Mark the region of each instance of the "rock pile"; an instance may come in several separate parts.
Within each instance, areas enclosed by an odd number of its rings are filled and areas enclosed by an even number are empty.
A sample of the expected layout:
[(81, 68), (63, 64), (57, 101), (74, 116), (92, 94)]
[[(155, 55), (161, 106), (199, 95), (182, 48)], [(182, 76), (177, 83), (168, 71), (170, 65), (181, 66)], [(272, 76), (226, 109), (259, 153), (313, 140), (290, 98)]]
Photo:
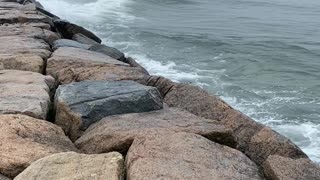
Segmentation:
[(47, 11), (36, 0), (0, 0), (0, 180), (14, 179), (19, 180), (59, 180), (66, 179), (71, 180), (104, 179), (113, 180), (186, 179), (217, 180), (226, 179), (316, 180), (320, 179), (320, 167), (314, 163), (294, 144), (290, 140), (267, 127), (256, 122), (230, 106), (220, 99), (195, 86), (175, 83), (165, 78), (151, 75), (133, 59), (124, 55), (121, 51), (103, 44), (99, 38), (87, 29), (61, 19)]

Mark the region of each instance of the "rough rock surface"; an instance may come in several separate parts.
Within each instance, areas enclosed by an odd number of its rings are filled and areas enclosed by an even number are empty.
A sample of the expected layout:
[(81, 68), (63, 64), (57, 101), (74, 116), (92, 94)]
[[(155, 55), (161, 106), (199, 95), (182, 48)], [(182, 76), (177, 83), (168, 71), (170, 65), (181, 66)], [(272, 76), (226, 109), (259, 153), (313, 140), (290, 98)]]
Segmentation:
[(48, 24), (30, 23), (29, 24), (25, 23), (26, 24), (9, 24), (1, 25), (0, 28), (0, 37), (7, 36), (22, 36), (34, 38), (38, 39), (42, 39), (46, 42), (52, 45), (54, 41), (60, 38), (61, 37), (57, 34), (47, 29), (50, 29), (50, 26), (48, 27), (47, 28)]
[(267, 158), (263, 165), (264, 171), (268, 179), (273, 180), (319, 180), (320, 178), (320, 166), (316, 164), (314, 164), (311, 160), (306, 158), (294, 159), (289, 158), (276, 155), (272, 155)]
[(90, 45), (90, 46), (93, 45), (100, 44), (98, 43), (92, 39), (91, 39), (88, 37), (80, 33), (76, 33), (78, 34), (74, 34), (72, 37), (72, 40), (76, 41), (80, 43)]
[[(179, 107), (199, 116), (211, 119), (215, 119), (220, 121), (227, 127), (232, 129), (238, 144), (237, 149), (243, 152), (247, 155), (254, 161), (260, 165), (270, 155), (276, 154), (296, 158), (307, 157), (304, 152), (300, 149), (287, 138), (273, 131), (269, 130), (263, 125), (256, 122), (247, 116), (231, 107), (219, 98), (210, 94), (201, 88), (190, 85), (182, 84), (177, 84), (172, 86), (168, 93), (165, 96), (164, 101), (171, 107)], [(154, 81), (156, 86), (159, 84), (163, 84), (167, 87), (166, 83), (161, 83), (161, 81), (150, 78), (148, 81)]]
[(235, 179), (263, 179), (263, 178), (256, 164), (239, 151), (213, 142), (199, 135), (184, 132), (174, 133), (167, 131), (150, 130), (148, 134), (136, 138), (129, 150), (126, 158), (127, 178), (131, 180), (164, 179), (191, 179), (212, 180)]
[(145, 86), (132, 81), (119, 81), (115, 82), (111, 81), (84, 81), (77, 83), (73, 83), (61, 86), (57, 89), (55, 98), (56, 120), (56, 124), (60, 125), (73, 141), (77, 139), (81, 134), (85, 130), (93, 123), (100, 120), (104, 117), (112, 115), (128, 113), (143, 112), (162, 109), (163, 105), (160, 95), (156, 88)]
[(126, 58), (125, 62), (129, 64), (131, 65), (129, 66), (140, 68), (146, 75), (150, 75), (148, 71), (134, 59), (130, 57)]
[[(178, 107), (182, 108), (196, 115), (209, 119), (214, 119), (219, 120), (223, 119), (225, 115), (224, 112), (232, 108), (226, 103), (219, 98), (215, 96), (210, 95), (209, 93), (202, 89), (198, 87), (190, 85), (184, 84), (178, 84), (173, 87), (171, 87), (170, 91), (166, 95), (164, 100), (169, 106)], [(158, 79), (157, 81), (154, 83), (157, 83)]]
[(230, 146), (235, 146), (235, 142), (231, 130), (226, 128), (218, 122), (213, 120), (208, 120), (194, 115), (184, 110), (176, 108), (166, 108), (162, 110), (141, 113), (137, 113), (118, 115), (106, 117), (88, 128), (85, 132), (75, 143), (77, 147), (86, 153), (99, 153), (115, 151), (124, 152), (128, 151), (129, 148), (137, 134), (142, 134), (144, 131), (152, 128), (157, 129), (164, 129), (179, 132), (187, 132), (199, 134), (204, 136), (211, 140), (226, 144)]
[[(51, 55), (50, 46), (45, 41), (41, 39), (37, 39), (29, 37), (19, 36), (3, 36), (5, 37), (0, 37), (0, 54), (9, 54), (7, 53), (14, 54), (32, 54), (37, 55), (45, 59), (47, 58)], [(9, 46), (8, 42), (10, 42)]]
[(10, 180), (10, 179), (0, 174), (0, 180)]
[(89, 50), (102, 53), (113, 58), (124, 62), (126, 59), (124, 54), (117, 49), (112, 47), (107, 46), (102, 44), (95, 44), (97, 45), (92, 45), (89, 49)]
[(248, 156), (255, 160), (258, 164), (262, 164), (266, 159), (269, 155), (277, 155), (294, 158), (307, 158), (307, 155), (297, 146), (293, 143), (287, 138), (279, 134), (271, 129), (272, 128), (265, 127), (255, 134), (251, 139), (250, 143), (248, 144), (249, 148), (248, 153), (247, 151)]
[(0, 24), (9, 23), (13, 24), (14, 23), (49, 23), (51, 22), (50, 18), (47, 17), (36, 13), (36, 7), (34, 4), (22, 5), (21, 5), (17, 3), (0, 2)]
[(131, 67), (127, 64), (100, 53), (95, 52), (77, 48), (63, 47), (55, 51), (50, 59), (48, 59), (47, 68), (47, 73), (54, 76), (61, 84), (69, 83), (74, 81), (93, 80), (135, 80), (142, 79), (145, 75), (143, 71), (139, 68)]
[(55, 82), (53, 78), (49, 76), (45, 76), (41, 74), (32, 72), (25, 71), (9, 70), (0, 70), (0, 114), (23, 114), (31, 116), (37, 118), (42, 119), (46, 119), (51, 104), (50, 99), (50, 91), (55, 87)]
[(43, 73), (44, 71), (44, 62), (42, 58), (40, 56), (31, 54), (20, 54), (16, 55), (8, 54), (0, 54), (0, 70), (8, 69), (17, 70), (30, 71), (34, 72)]
[[(160, 76), (146, 76), (146, 77), (141, 83), (148, 86), (152, 86), (157, 88), (163, 97), (166, 97), (167, 93), (178, 84), (176, 83), (175, 83), (168, 79)], [(171, 106), (179, 107), (179, 104), (175, 104), (175, 102), (174, 101), (170, 102), (170, 97), (168, 97), (167, 100)], [(191, 111), (191, 107), (190, 109), (184, 106), (180, 105), (182, 108), (187, 109), (194, 114), (196, 114), (195, 112)], [(214, 117), (209, 116), (205, 117), (207, 118), (211, 117), (211, 119), (216, 118)], [(189, 106), (192, 104), (188, 103)]]
[(90, 45), (79, 43), (79, 42), (67, 39), (60, 39), (56, 41), (55, 41), (53, 45), (53, 48), (51, 49), (55, 50), (61, 47), (71, 47), (83, 49), (88, 50), (90, 47)]
[(38, 179), (47, 180), (123, 180), (124, 174), (123, 161), (124, 161), (122, 156), (120, 153), (114, 152), (106, 154), (88, 155), (71, 152), (67, 152), (65, 153), (60, 153), (49, 156), (41, 159), (31, 164), (27, 169), (17, 176), (14, 180), (40, 180)]
[(14, 177), (22, 171), (33, 162), (41, 158), (55, 153), (69, 151), (75, 151), (76, 149), (72, 143), (64, 134), (61, 128), (57, 126), (46, 121), (33, 118), (23, 115), (0, 115), (0, 137), (1, 141), (0, 146), (0, 173), (11, 178)]
[(64, 20), (58, 19), (54, 20), (54, 22), (55, 27), (60, 31), (60, 32), (63, 36), (64, 37), (68, 39), (71, 39), (73, 36), (74, 35), (79, 33), (84, 35), (90, 38), (99, 43), (101, 43), (101, 39), (94, 34), (88, 30), (82, 27)]

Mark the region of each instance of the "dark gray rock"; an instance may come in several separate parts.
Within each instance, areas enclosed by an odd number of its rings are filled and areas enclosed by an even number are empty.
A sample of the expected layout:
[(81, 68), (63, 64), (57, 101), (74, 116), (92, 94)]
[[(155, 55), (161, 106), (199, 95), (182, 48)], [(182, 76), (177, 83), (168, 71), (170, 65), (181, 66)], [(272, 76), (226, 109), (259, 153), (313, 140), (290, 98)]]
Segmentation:
[(90, 46), (86, 44), (82, 44), (76, 41), (71, 40), (67, 39), (58, 39), (60, 40), (56, 40), (53, 44), (53, 45), (52, 49), (55, 50), (61, 47), (71, 47), (83, 49), (87, 50), (91, 47)]
[(132, 81), (83, 81), (78, 83), (73, 83), (61, 86), (57, 90), (55, 98), (56, 120), (56, 124), (62, 127), (68, 136), (74, 141), (82, 134), (82, 131), (86, 130), (91, 124), (98, 121), (107, 116), (119, 114), (131, 113), (146, 112), (154, 110), (158, 110), (163, 108), (163, 103), (160, 94), (156, 88), (145, 86)]
[(111, 47), (101, 44), (95, 44), (97, 45), (92, 45), (89, 49), (89, 50), (102, 53), (111, 57), (118, 60), (125, 62), (126, 60), (125, 56), (122, 52), (115, 48)]
[(93, 40), (99, 43), (101, 43), (101, 39), (95, 35), (95, 34), (88, 30), (82, 27), (75, 24), (69, 22), (65, 20), (57, 19), (56, 18), (53, 22), (55, 26), (63, 36), (64, 37), (68, 39), (72, 39), (73, 35), (80, 33)]
[(10, 179), (0, 174), (0, 180), (10, 180)]
[(98, 43), (92, 39), (91, 39), (88, 37), (80, 33), (78, 33), (72, 36), (72, 40), (74, 40), (80, 43), (89, 45), (93, 45), (100, 44)]
[(136, 61), (136, 60), (130, 57), (129, 57), (127, 58), (126, 58), (125, 62), (129, 64), (131, 65), (129, 66), (140, 68), (146, 75), (150, 75), (148, 71), (141, 65), (137, 62)]

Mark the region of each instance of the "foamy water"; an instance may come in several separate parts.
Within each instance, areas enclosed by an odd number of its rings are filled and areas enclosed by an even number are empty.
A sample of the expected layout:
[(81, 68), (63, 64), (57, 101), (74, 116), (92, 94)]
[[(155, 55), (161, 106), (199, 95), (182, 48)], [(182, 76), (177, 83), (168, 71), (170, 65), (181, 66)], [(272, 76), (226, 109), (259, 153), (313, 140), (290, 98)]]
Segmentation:
[(315, 161), (320, 162), (320, 60), (320, 37), (318, 17), (320, 17), (320, 1), (312, 0), (301, 1), (293, 0), (232, 0), (228, 1), (192, 0), (180, 1), (166, 0), (162, 1), (152, 0), (99, 0), (95, 1), (57, 0), (39, 0), (50, 11), (63, 18), (88, 28), (100, 36), (105, 44), (116, 47), (125, 52), (127, 56), (133, 57), (153, 74), (167, 77), (176, 81), (193, 83), (204, 88), (221, 97), (233, 106), (258, 121), (272, 127), (295, 142)]

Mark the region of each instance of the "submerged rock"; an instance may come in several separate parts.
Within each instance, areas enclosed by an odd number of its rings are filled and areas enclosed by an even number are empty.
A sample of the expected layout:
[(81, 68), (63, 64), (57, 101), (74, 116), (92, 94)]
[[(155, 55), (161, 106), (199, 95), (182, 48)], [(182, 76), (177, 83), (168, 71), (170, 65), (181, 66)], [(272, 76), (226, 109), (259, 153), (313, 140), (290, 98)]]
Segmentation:
[(148, 134), (144, 134), (136, 138), (129, 150), (126, 157), (127, 179), (133, 180), (154, 179), (177, 179), (194, 179), (209, 180), (232, 179), (264, 179), (259, 170), (258, 166), (247, 157), (239, 151), (213, 142), (199, 135), (181, 132), (177, 133), (169, 131), (164, 131), (154, 129), (156, 130), (150, 130)]
[(12, 178), (16, 176), (33, 162), (41, 158), (55, 153), (69, 151), (76, 151), (76, 149), (72, 143), (65, 135), (61, 128), (51, 123), (46, 121), (33, 118), (23, 115), (0, 115), (0, 137), (1, 141), (0, 146), (0, 173), (9, 177)]
[(45, 76), (41, 74), (32, 72), (25, 71), (9, 70), (0, 70), (0, 114), (23, 114), (31, 116), (37, 118), (42, 119), (46, 119), (51, 103), (50, 98), (51, 92), (55, 85), (55, 80), (50, 76)]
[(128, 151), (129, 147), (136, 136), (142, 134), (149, 129), (163, 129), (178, 132), (187, 132), (199, 134), (204, 136), (211, 140), (231, 146), (235, 146), (235, 140), (231, 131), (232, 130), (226, 128), (218, 122), (213, 120), (208, 120), (194, 115), (184, 110), (173, 108), (165, 108), (165, 109), (156, 111), (109, 116), (104, 118), (89, 128), (84, 133), (75, 143), (77, 147), (86, 153), (99, 153), (115, 151), (124, 152)]
[(145, 112), (162, 109), (163, 105), (160, 95), (156, 88), (144, 86), (132, 81), (119, 81), (115, 82), (109, 81), (83, 81), (83, 82), (67, 84), (59, 87), (56, 92), (55, 99), (56, 119), (55, 123), (62, 127), (66, 133), (74, 141), (92, 124), (107, 116), (126, 113)]
[(98, 180), (102, 179), (109, 180), (124, 180), (124, 175), (123, 158), (121, 154), (116, 152), (105, 154), (88, 155), (71, 152), (65, 153), (60, 153), (45, 157), (31, 164), (27, 169), (17, 176), (14, 180), (41, 179), (46, 180), (58, 180), (62, 179), (71, 180)]
[(319, 180), (320, 178), (320, 166), (314, 163), (309, 159), (305, 158), (293, 159), (276, 155), (273, 155), (268, 157), (266, 161), (264, 162), (263, 166), (266, 177), (271, 180)]

